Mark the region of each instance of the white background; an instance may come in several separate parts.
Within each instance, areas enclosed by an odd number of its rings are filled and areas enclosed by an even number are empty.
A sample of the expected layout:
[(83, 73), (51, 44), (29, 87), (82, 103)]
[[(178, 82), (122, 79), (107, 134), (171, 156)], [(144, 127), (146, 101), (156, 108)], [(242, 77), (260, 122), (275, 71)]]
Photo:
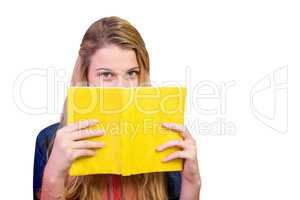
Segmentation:
[[(127, 19), (139, 30), (145, 41), (151, 58), (151, 80), (161, 83), (175, 80), (188, 86), (189, 99), (188, 104), (192, 111), (186, 114), (187, 123), (198, 144), (198, 155), (202, 179), (201, 199), (215, 200), (226, 199), (236, 200), (247, 199), (283, 199), (294, 200), (299, 199), (300, 173), (299, 154), (300, 150), (299, 121), (299, 99), (300, 9), (298, 1), (270, 1), (262, 0), (242, 1), (238, 0), (222, 1), (218, 0), (196, 1), (86, 1), (77, 2), (71, 1), (15, 1), (0, 2), (0, 65), (2, 70), (1, 83), (1, 110), (0, 171), (1, 199), (32, 199), (32, 176), (35, 139), (39, 131), (49, 125), (58, 121), (64, 98), (64, 90), (68, 85), (83, 34), (91, 23), (103, 17), (115, 15)], [(29, 76), (36, 72), (43, 76)]]

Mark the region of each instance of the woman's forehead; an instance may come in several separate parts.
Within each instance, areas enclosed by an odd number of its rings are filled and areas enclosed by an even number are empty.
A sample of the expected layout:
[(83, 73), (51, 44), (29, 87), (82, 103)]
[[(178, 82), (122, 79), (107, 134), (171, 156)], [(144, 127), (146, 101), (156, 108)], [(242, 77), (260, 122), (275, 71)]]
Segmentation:
[(127, 71), (135, 67), (138, 67), (138, 65), (135, 52), (133, 50), (127, 49), (123, 49), (117, 46), (113, 45), (110, 45), (103, 48), (97, 50), (91, 57), (90, 63), (90, 67), (94, 70), (101, 69), (108, 69), (114, 71)]

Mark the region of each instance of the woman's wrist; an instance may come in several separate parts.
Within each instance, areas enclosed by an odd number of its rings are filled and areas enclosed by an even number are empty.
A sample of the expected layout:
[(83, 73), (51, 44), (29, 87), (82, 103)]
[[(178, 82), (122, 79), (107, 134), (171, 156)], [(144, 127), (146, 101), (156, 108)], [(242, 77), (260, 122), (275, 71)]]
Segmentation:
[(47, 179), (51, 182), (59, 181), (60, 180), (64, 180), (67, 174), (68, 173), (64, 170), (61, 170), (57, 168), (58, 165), (54, 162), (52, 162), (51, 158), (50, 158), (47, 163), (44, 170), (44, 176), (48, 178)]
[(66, 173), (58, 171), (54, 164), (53, 164), (50, 162), (48, 162), (44, 170), (42, 188), (41, 199), (48, 200), (54, 200), (63, 199), (63, 197), (65, 186), (65, 181)]
[(200, 175), (195, 175), (193, 179), (191, 180), (186, 179), (183, 175), (182, 180), (182, 184), (186, 184), (188, 185), (195, 186), (195, 188), (201, 188), (201, 179)]
[(181, 183), (181, 192), (180, 199), (183, 200), (199, 200), (200, 198), (201, 180), (200, 175), (199, 177), (194, 179), (193, 181), (187, 180), (184, 178), (182, 178)]

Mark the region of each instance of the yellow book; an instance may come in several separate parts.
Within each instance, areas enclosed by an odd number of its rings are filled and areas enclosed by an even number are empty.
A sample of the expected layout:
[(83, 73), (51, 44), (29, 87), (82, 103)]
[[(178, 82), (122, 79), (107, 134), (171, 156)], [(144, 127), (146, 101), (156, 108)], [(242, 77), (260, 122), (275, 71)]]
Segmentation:
[(156, 148), (160, 145), (170, 140), (182, 139), (180, 134), (165, 128), (160, 125), (164, 122), (173, 122), (182, 125), (184, 124), (184, 116), (186, 96), (186, 87), (134, 87), (130, 88), (110, 87), (68, 87), (67, 108), (67, 125), (81, 120), (92, 119), (98, 119), (99, 123), (87, 129), (105, 129), (104, 135), (99, 137), (89, 138), (89, 140), (104, 142), (104, 147), (96, 150), (96, 155), (92, 157), (82, 157), (75, 160), (71, 166), (68, 175), (75, 176), (94, 174), (120, 174), (125, 176), (143, 173), (170, 171), (178, 171), (182, 170), (182, 158), (167, 162), (162, 162), (163, 158), (172, 153), (181, 149), (173, 147), (157, 153)]

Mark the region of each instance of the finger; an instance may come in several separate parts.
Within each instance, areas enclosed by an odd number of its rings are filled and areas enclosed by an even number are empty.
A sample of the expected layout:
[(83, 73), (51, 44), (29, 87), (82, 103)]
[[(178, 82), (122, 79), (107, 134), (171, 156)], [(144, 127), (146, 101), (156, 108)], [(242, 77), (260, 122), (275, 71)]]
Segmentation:
[(93, 149), (102, 148), (104, 147), (104, 143), (100, 142), (91, 141), (85, 140), (81, 140), (83, 141), (77, 141), (72, 143), (72, 145), (71, 145), (73, 149)]
[(89, 127), (98, 123), (98, 120), (96, 119), (92, 119), (88, 120), (84, 120), (68, 125), (64, 127), (64, 130), (68, 132), (72, 132), (75, 131)]
[(188, 135), (186, 131), (186, 128), (184, 126), (176, 124), (177, 123), (162, 123), (162, 126), (166, 128), (174, 131), (180, 133), (182, 138), (184, 138), (184, 139), (188, 137)]
[(96, 154), (95, 150), (85, 149), (77, 149), (79, 150), (74, 150), (72, 154), (72, 159), (74, 160), (80, 157), (87, 156), (92, 156), (96, 155)]
[(168, 162), (175, 159), (186, 159), (191, 158), (190, 152), (189, 154), (187, 151), (177, 151), (169, 155), (162, 160), (164, 162)]
[(81, 130), (70, 133), (70, 136), (72, 140), (77, 140), (86, 139), (91, 137), (102, 136), (104, 134), (104, 130), (103, 129), (91, 130), (85, 129), (87, 130)]
[(163, 144), (156, 148), (157, 151), (162, 151), (168, 148), (175, 147), (179, 147), (185, 149), (186, 147), (186, 145), (184, 141), (180, 140), (173, 140), (169, 141)]

